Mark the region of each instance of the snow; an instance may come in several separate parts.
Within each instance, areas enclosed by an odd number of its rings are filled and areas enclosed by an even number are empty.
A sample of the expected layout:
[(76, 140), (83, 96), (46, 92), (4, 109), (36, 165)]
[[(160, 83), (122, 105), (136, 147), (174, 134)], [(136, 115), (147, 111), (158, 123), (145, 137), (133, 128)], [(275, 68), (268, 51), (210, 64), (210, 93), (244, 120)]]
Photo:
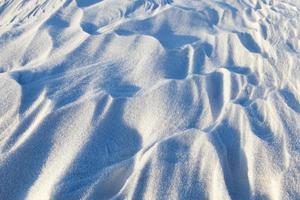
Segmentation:
[(221, 0), (215, 1), (193, 0), (0, 0), (0, 200), (84, 199), (88, 200), (113, 199), (157, 199), (266, 200), (300, 199), (300, 4), (298, 0)]

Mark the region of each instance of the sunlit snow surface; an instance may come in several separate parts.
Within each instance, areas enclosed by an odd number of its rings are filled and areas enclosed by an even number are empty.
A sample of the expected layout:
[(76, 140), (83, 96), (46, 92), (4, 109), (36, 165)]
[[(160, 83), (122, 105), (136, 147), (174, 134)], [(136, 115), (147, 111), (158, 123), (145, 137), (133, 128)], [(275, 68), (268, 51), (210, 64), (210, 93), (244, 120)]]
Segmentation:
[(50, 200), (153, 199), (270, 200), (300, 200), (300, 0), (90, 0), (0, 0), (0, 200)]

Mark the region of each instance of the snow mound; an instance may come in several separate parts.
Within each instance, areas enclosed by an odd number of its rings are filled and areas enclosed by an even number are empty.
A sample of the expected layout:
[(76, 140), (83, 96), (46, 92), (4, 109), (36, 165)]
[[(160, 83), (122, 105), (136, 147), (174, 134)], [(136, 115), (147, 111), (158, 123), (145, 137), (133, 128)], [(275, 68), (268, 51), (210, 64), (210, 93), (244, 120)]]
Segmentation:
[(46, 199), (231, 199), (271, 199), (300, 199), (300, 27), (300, 4), (298, 0), (229, 0), (209, 1), (187, 0), (0, 0), (0, 199), (10, 200), (21, 199), (35, 200)]

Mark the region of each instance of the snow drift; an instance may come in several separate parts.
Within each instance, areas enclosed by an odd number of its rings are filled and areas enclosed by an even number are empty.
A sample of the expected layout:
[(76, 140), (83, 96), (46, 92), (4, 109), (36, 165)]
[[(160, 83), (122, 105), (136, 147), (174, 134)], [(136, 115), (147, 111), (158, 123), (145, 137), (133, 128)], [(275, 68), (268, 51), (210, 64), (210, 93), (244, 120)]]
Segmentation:
[(0, 199), (7, 200), (26, 199), (30, 200), (53, 199), (206, 199), (218, 200), (223, 199), (243, 200), (252, 199), (263, 200), (300, 199), (300, 13), (300, 4), (298, 0), (222, 0), (215, 1), (181, 0), (0, 0)]

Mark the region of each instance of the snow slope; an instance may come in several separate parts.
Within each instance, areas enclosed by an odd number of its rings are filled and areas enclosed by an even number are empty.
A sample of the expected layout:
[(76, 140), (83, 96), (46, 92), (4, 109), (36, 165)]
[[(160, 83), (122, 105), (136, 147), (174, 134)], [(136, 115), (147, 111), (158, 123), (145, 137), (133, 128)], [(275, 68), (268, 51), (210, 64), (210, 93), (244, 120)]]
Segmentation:
[(44, 200), (51, 199), (60, 200), (83, 199), (93, 200), (108, 199), (156, 199), (269, 200), (300, 199), (300, 1), (295, 0), (93, 0), (0, 0), (0, 200)]

